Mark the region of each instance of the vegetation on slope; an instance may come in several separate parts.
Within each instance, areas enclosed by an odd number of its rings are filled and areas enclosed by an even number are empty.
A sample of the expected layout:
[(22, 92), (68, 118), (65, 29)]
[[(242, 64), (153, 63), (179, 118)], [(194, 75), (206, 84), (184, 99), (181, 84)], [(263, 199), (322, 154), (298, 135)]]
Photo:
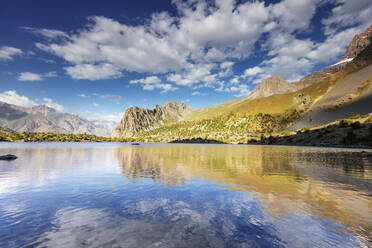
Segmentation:
[(116, 142), (121, 141), (119, 142), (131, 141), (131, 139), (115, 139), (111, 138), (87, 134), (86, 133), (82, 134), (63, 134), (36, 132), (21, 132), (23, 133), (15, 132), (8, 132), (0, 131), (0, 141), (13, 141), (36, 142)]
[(356, 115), (352, 117), (344, 119), (340, 119), (328, 124), (315, 127), (305, 127), (299, 130), (292, 132), (285, 131), (279, 134), (275, 134), (268, 136), (263, 136), (259, 139), (252, 139), (247, 143), (254, 144), (266, 144), (289, 145), (299, 145), (322, 146), (341, 146), (372, 147), (372, 114), (367, 115)]

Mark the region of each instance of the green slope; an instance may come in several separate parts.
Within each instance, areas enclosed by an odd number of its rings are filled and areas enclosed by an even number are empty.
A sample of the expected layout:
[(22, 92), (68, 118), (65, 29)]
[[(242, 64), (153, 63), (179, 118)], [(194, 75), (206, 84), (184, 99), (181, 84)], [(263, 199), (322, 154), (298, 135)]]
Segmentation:
[(184, 121), (170, 123), (155, 129), (141, 133), (137, 138), (141, 141), (169, 141), (183, 139), (188, 139), (198, 137), (209, 139), (213, 139), (225, 142), (244, 142), (253, 137), (257, 137), (264, 134), (279, 133), (300, 119), (310, 110), (312, 106), (344, 78), (352, 73), (358, 73), (358, 71), (372, 63), (372, 47), (370, 45), (349, 64), (342, 70), (338, 72), (320, 80), (316, 83), (295, 92), (273, 95), (268, 97), (256, 99), (240, 98), (231, 100), (220, 104), (205, 108), (194, 110)]

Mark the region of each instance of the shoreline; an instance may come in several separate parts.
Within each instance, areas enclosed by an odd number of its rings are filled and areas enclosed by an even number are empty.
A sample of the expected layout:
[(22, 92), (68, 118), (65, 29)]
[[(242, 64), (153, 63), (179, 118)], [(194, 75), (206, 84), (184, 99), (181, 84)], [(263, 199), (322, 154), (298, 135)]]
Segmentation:
[(216, 143), (210, 143), (196, 142), (192, 143), (172, 142), (121, 142), (119, 141), (101, 142), (73, 141), (63, 141), (65, 142), (57, 141), (38, 141), (34, 142), (16, 141), (0, 141), (0, 145), (3, 144), (28, 144), (32, 145), (45, 144), (77, 144), (122, 144), (131, 145), (134, 143), (138, 143), (134, 146), (149, 145), (150, 144), (161, 145), (161, 144), (168, 145), (224, 145), (228, 145), (251, 146), (266, 146), (297, 147), (320, 148), (331, 148), (363, 150), (368, 150), (368, 153), (372, 153), (372, 146), (362, 146), (354, 145), (350, 146), (340, 145), (319, 145), (297, 144), (271, 144), (249, 143), (222, 143), (224, 142)]

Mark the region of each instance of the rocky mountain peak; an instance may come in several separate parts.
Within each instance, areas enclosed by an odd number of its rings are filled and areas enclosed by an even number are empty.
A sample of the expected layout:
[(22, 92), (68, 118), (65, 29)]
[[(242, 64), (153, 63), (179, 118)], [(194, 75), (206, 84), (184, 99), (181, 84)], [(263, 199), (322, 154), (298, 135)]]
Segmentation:
[(112, 137), (131, 137), (135, 136), (141, 132), (153, 129), (162, 125), (167, 122), (174, 121), (182, 120), (186, 115), (190, 113), (192, 109), (184, 103), (178, 102), (168, 102), (163, 105), (165, 106), (156, 105), (152, 110), (135, 107), (128, 108), (125, 112), (121, 121), (117, 127), (113, 132)]
[(371, 25), (363, 32), (357, 35), (355, 35), (349, 46), (347, 50), (343, 56), (341, 60), (350, 59), (355, 57), (361, 52), (369, 45), (371, 44), (372, 38), (372, 25)]
[(268, 78), (254, 88), (252, 92), (246, 97), (249, 99), (254, 99), (263, 97), (267, 97), (271, 95), (278, 94), (282, 94), (290, 92), (295, 90), (296, 89), (296, 85), (287, 82), (280, 76), (273, 76)]
[(56, 111), (56, 110), (45, 105), (38, 105), (33, 107), (32, 106), (31, 111), (36, 114), (37, 113), (41, 114), (45, 116), (46, 116), (51, 113), (55, 113)]

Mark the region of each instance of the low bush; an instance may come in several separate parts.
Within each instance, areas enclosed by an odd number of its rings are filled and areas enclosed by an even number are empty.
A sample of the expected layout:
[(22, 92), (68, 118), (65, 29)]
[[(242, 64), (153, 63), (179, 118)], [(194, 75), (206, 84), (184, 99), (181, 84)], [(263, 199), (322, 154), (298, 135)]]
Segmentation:
[(353, 123), (352, 122), (351, 127), (354, 129), (358, 129), (362, 128), (362, 126), (360, 122), (358, 121), (357, 121)]
[(350, 129), (347, 134), (345, 138), (344, 136), (343, 143), (345, 145), (352, 145), (356, 143), (357, 142), (357, 138), (352, 129)]

